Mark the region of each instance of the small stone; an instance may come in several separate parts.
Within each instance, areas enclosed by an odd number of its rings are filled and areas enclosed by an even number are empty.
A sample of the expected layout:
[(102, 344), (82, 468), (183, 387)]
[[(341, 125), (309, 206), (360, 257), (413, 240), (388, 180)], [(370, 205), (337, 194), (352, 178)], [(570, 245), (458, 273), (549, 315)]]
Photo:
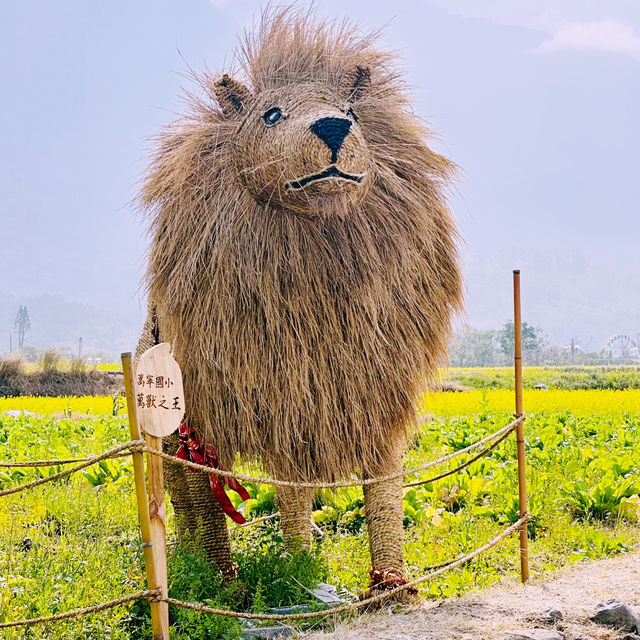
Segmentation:
[(630, 633), (625, 635), (624, 635), (621, 640), (640, 640), (640, 636), (637, 635), (632, 633)]
[(542, 611), (540, 615), (540, 621), (550, 624), (555, 624), (563, 619), (563, 614), (561, 610), (554, 608), (549, 608)]
[(35, 416), (36, 414), (35, 413), (23, 410), (5, 410), (7, 411), (3, 412), (11, 417), (30, 416)]
[(315, 589), (310, 589), (315, 598), (324, 603), (330, 605), (336, 605), (341, 603), (340, 599), (338, 596), (336, 586), (325, 583), (319, 583)]
[(30, 551), (33, 547), (34, 545), (33, 540), (27, 537), (23, 539), (18, 543), (18, 547), (21, 551), (26, 552)]
[(270, 608), (267, 611), (268, 614), (273, 614), (286, 615), (302, 613), (310, 611), (311, 607), (308, 605), (293, 605), (291, 606), (286, 606)]
[(556, 630), (534, 628), (532, 629), (528, 629), (517, 631), (508, 632), (504, 640), (565, 640), (565, 635), (562, 633)]
[(636, 632), (640, 632), (640, 618), (634, 610), (625, 602), (619, 599), (612, 599), (602, 603), (598, 604), (594, 614), (590, 619), (594, 622), (619, 629), (623, 631)]

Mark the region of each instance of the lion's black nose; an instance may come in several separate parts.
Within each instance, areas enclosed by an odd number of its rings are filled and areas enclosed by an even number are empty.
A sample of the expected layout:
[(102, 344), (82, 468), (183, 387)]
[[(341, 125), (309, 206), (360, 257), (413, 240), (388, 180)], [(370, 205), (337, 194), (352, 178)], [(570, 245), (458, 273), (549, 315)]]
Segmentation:
[(337, 155), (350, 128), (353, 121), (345, 118), (331, 117), (326, 117), (317, 120), (310, 127), (310, 131), (323, 141), (329, 148), (332, 154), (331, 163), (337, 162)]

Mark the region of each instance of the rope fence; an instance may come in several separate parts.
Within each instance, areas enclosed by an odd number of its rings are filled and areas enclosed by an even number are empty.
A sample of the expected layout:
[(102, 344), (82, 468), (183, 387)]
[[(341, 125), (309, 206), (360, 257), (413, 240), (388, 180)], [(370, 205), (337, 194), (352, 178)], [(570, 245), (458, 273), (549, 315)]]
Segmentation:
[(287, 614), (278, 614), (243, 612), (214, 608), (204, 604), (188, 602), (173, 598), (161, 596), (161, 589), (145, 590), (103, 603), (50, 616), (0, 623), (0, 629), (14, 627), (28, 626), (59, 621), (83, 616), (95, 613), (141, 599), (145, 599), (156, 602), (164, 602), (179, 607), (208, 614), (247, 620), (293, 621), (325, 617), (357, 610), (381, 602), (407, 590), (412, 589), (429, 581), (472, 560), (479, 555), (496, 546), (516, 531), (531, 518), (528, 513), (482, 546), (456, 559), (437, 566), (427, 574), (387, 591), (365, 598), (359, 601), (321, 610)]
[[(86, 462), (94, 459), (90, 457), (85, 457), (83, 458), (59, 459), (44, 460), (9, 462), (0, 461), (0, 468), (36, 468), (57, 466), (61, 466), (66, 464), (70, 464)], [(127, 452), (115, 453), (108, 457), (112, 458), (121, 458), (130, 456), (130, 451), (125, 451)]]
[(118, 445), (103, 453), (89, 458), (44, 461), (0, 462), (0, 467), (16, 467), (21, 468), (53, 466), (74, 462), (78, 462), (77, 466), (62, 470), (58, 473), (43, 477), (31, 482), (0, 490), (0, 497), (24, 491), (67, 476), (106, 459), (127, 456), (133, 451), (144, 452), (157, 456), (170, 463), (185, 466), (192, 469), (225, 477), (234, 478), (240, 481), (247, 482), (299, 488), (330, 489), (369, 485), (408, 476), (444, 463), (478, 448), (496, 438), (495, 442), (472, 458), (455, 468), (437, 476), (402, 485), (407, 488), (439, 480), (466, 468), (493, 450), (515, 430), (520, 422), (527, 417), (523, 414), (506, 426), (471, 445), (425, 464), (395, 473), (377, 477), (333, 482), (297, 482), (278, 479), (266, 476), (254, 476), (238, 472), (228, 471), (182, 459), (145, 444), (145, 440), (134, 440)]
[[(523, 414), (501, 429), (464, 448), (419, 466), (383, 476), (335, 482), (295, 482), (222, 470), (181, 459), (146, 445), (144, 440), (133, 440), (116, 446), (96, 456), (84, 458), (11, 462), (0, 462), (0, 467), (41, 467), (78, 463), (53, 475), (0, 491), (0, 496), (15, 494), (73, 474), (103, 460), (144, 452), (161, 458), (171, 464), (179, 464), (199, 471), (235, 478), (241, 481), (280, 486), (314, 488), (335, 488), (360, 486), (408, 476), (444, 463), (491, 443), (477, 454), (457, 467), (437, 476), (403, 485), (410, 487), (440, 480), (466, 468), (492, 451), (512, 433), (525, 418)], [(354, 603), (348, 603), (332, 608), (293, 614), (274, 614), (242, 612), (214, 608), (201, 603), (191, 603), (168, 597), (162, 597), (160, 587), (137, 592), (111, 601), (50, 616), (0, 623), (0, 629), (60, 621), (92, 614), (140, 599), (167, 603), (179, 607), (213, 615), (258, 620), (299, 620), (323, 617), (356, 610), (386, 600), (406, 590), (411, 589), (456, 568), (497, 545), (528, 521), (530, 516), (527, 512), (519, 520), (481, 547), (459, 558), (429, 568), (429, 573), (394, 588), (366, 598)], [(274, 518), (280, 514), (276, 513), (254, 519), (241, 526), (248, 526)]]
[(497, 545), (516, 531), (531, 518), (528, 513), (484, 545), (432, 572), (389, 590), (356, 602), (317, 611), (289, 614), (246, 613), (214, 608), (200, 603), (190, 603), (172, 598), (166, 598), (165, 601), (176, 606), (200, 612), (229, 617), (262, 620), (299, 620), (322, 617), (356, 610), (382, 601), (392, 597), (406, 590), (414, 588), (448, 571), (456, 568)]

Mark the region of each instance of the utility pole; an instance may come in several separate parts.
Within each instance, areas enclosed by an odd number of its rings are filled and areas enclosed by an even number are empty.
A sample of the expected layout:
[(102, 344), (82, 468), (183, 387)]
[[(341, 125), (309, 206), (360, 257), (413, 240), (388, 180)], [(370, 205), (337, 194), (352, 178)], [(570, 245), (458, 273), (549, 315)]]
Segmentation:
[(574, 366), (574, 362), (575, 346), (576, 346), (575, 342), (575, 338), (572, 338), (571, 341), (571, 366)]
[(17, 331), (18, 335), (18, 349), (23, 350), (25, 334), (31, 330), (31, 325), (27, 308), (28, 307), (20, 305), (15, 322), (14, 327)]
[(82, 355), (83, 337), (81, 336), (79, 337), (78, 348), (78, 357), (79, 359), (83, 356)]

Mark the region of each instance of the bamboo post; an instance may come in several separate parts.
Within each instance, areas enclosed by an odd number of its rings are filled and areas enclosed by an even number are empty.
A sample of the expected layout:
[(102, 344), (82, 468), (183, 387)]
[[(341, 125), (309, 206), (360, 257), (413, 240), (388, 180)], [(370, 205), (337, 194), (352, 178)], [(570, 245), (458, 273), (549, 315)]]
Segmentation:
[[(514, 355), (515, 377), (515, 412), (517, 418), (523, 415), (522, 384), (522, 331), (520, 285), (520, 270), (513, 270), (514, 312)], [(526, 477), (524, 419), (518, 423), (516, 432), (517, 438), (518, 481), (519, 493), (519, 517), (524, 516), (528, 510)], [(520, 553), (521, 579), (524, 584), (529, 578), (528, 545), (528, 525), (526, 521), (520, 527)]]
[[(151, 531), (151, 537), (155, 558), (155, 567), (157, 583), (164, 598), (168, 597), (168, 584), (166, 546), (166, 512), (163, 471), (163, 461), (159, 456), (147, 455), (147, 471), (149, 490), (149, 510)], [(169, 639), (169, 615), (167, 602), (159, 602), (159, 607), (163, 638)], [(145, 437), (147, 445), (151, 448), (162, 450), (162, 438), (146, 433)]]
[[(152, 539), (150, 518), (145, 485), (144, 461), (142, 452), (134, 451), (132, 456), (134, 471), (135, 485), (142, 542), (148, 585), (149, 589), (153, 590), (158, 588), (155, 557)], [(141, 436), (137, 420), (135, 399), (133, 389), (133, 384), (131, 360), (131, 353), (127, 352), (121, 355), (130, 434), (132, 440), (139, 440)], [(153, 640), (169, 640), (168, 635), (164, 636), (161, 615), (160, 602), (152, 601), (150, 604), (151, 612)]]

